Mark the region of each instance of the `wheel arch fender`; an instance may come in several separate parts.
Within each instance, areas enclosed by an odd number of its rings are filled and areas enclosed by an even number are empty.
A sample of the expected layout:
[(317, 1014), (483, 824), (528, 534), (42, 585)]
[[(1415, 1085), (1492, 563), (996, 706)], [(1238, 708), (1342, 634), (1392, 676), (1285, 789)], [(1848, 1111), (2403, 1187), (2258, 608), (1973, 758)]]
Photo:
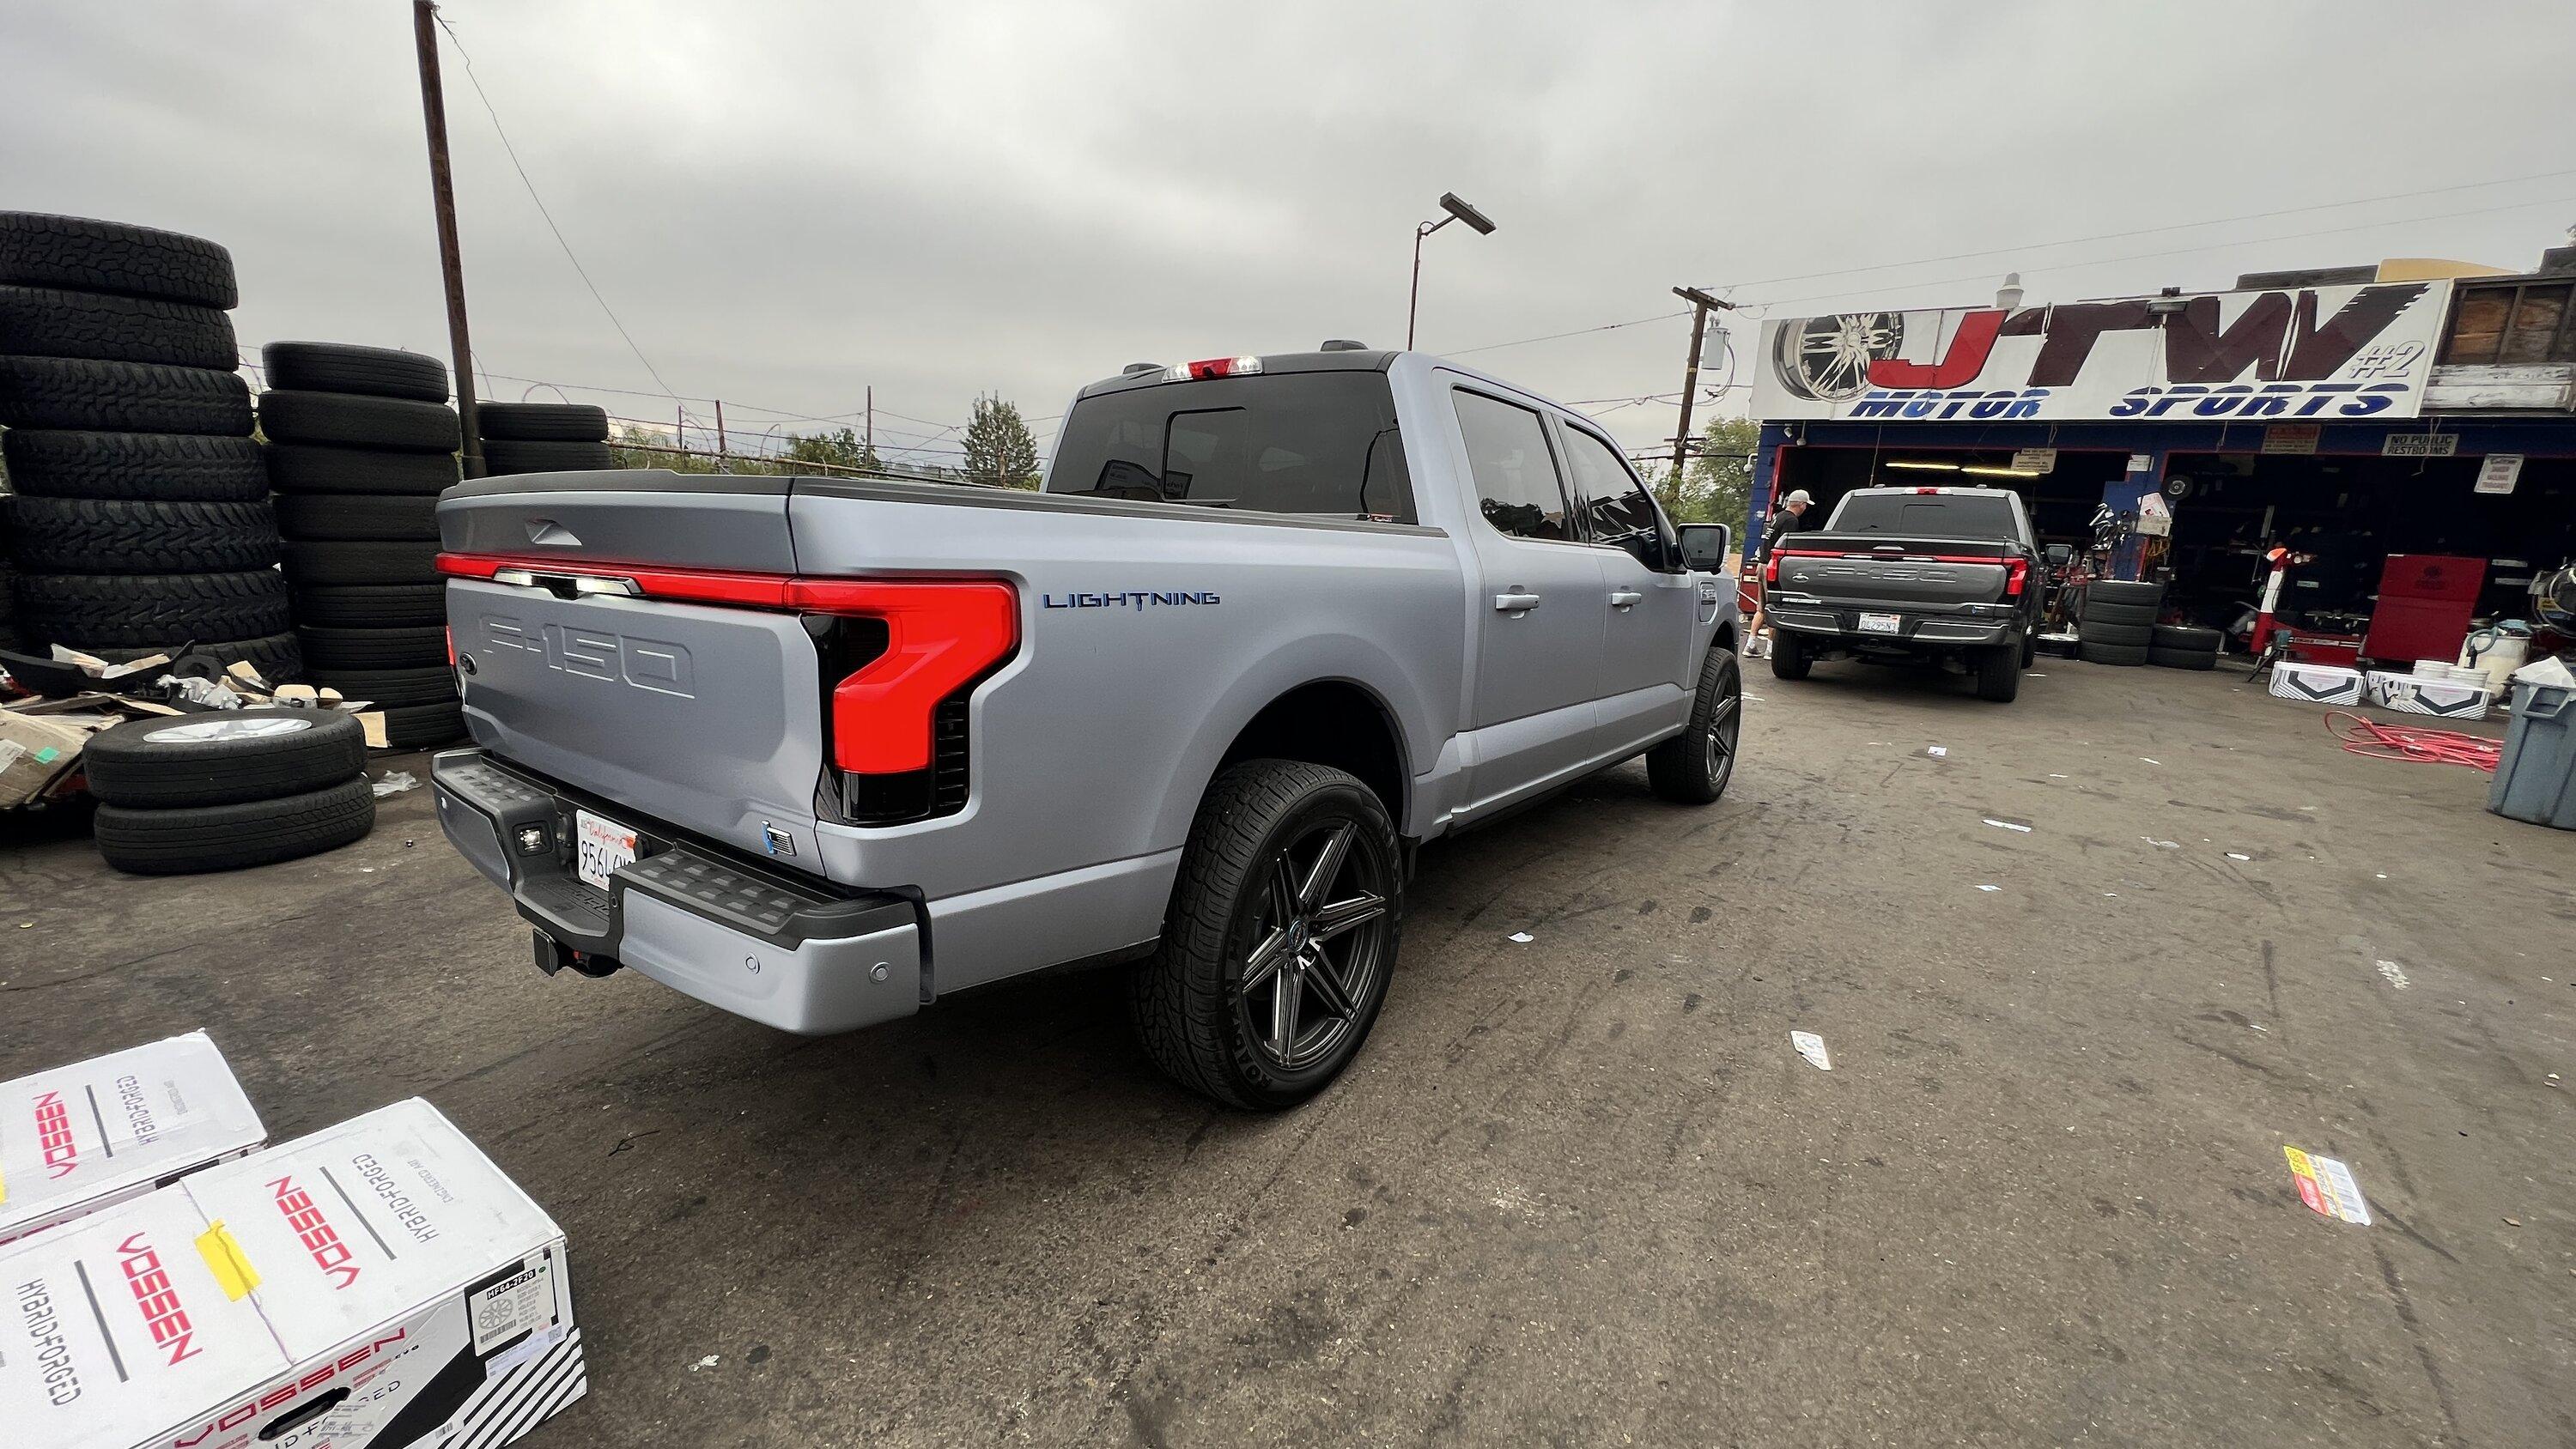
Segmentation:
[[(1172, 786), (1156, 816), (1155, 839), (1165, 848), (1183, 843), (1207, 789), (1221, 769), (1237, 759), (1272, 754), (1348, 768), (1378, 790), (1400, 835), (1405, 834), (1416, 772), (1438, 753), (1428, 703), (1400, 661), (1374, 641), (1348, 633), (1299, 637), (1244, 665), (1219, 690), (1171, 773)], [(1335, 741), (1296, 733), (1293, 726), (1316, 719), (1315, 710), (1347, 711), (1364, 704), (1375, 714), (1362, 725), (1384, 741), (1388, 757), (1375, 768), (1353, 768)]]

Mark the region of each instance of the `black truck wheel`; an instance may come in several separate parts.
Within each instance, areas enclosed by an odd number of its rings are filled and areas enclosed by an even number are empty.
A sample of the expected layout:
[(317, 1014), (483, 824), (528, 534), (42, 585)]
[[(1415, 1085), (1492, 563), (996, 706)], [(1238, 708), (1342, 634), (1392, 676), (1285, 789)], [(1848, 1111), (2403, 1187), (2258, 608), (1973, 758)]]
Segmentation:
[(1741, 711), (1741, 669), (1732, 650), (1722, 644), (1706, 653), (1695, 694), (1689, 724), (1682, 733), (1653, 747), (1645, 756), (1650, 786), (1661, 799), (1682, 804), (1707, 804), (1719, 799), (1731, 779), (1740, 739)]
[(401, 451), (357, 447), (274, 444), (268, 449), (268, 465), (272, 483), (280, 494), (303, 493), (432, 496), (460, 481), (456, 457), (438, 452)]
[(246, 382), (232, 370), (81, 358), (0, 356), (0, 427), (148, 433), (204, 434), (246, 439), (254, 421)]
[(278, 389), (262, 393), (258, 408), (262, 429), (272, 441), (336, 446), (409, 450), (443, 454), (456, 452), (462, 440), (457, 415), (441, 403), (340, 393)]
[(1254, 1110), (1282, 1110), (1312, 1097), (1344, 1069), (1364, 1041), (1384, 1001), (1398, 948), (1403, 886), (1399, 847), (1385, 807), (1364, 783), (1343, 771), (1309, 763), (1268, 759), (1235, 764), (1211, 783), (1193, 824), (1159, 948), (1130, 975), (1130, 1016), (1148, 1058), (1178, 1083), (1227, 1105)]
[(268, 479), (257, 443), (245, 437), (12, 428), (0, 437), (11, 485), (22, 498), (155, 500), (168, 502), (253, 503), (268, 498)]
[(1991, 702), (2011, 702), (2017, 697), (2021, 676), (2022, 646), (2008, 644), (1983, 648), (1975, 655), (1976, 691), (1978, 698)]
[(477, 409), (477, 427), (483, 441), (603, 442), (609, 437), (609, 423), (604, 409), (596, 405), (498, 402), (480, 404)]
[(111, 866), (136, 874), (181, 874), (236, 869), (298, 858), (363, 839), (374, 823), (375, 802), (369, 782), (359, 776), (326, 788), (268, 799), (203, 807), (142, 809), (102, 804), (94, 814), (94, 833), (100, 852)]
[(76, 358), (172, 365), (230, 371), (239, 364), (231, 320), (222, 310), (188, 303), (38, 287), (0, 285), (0, 354)]
[(285, 341), (266, 344), (262, 349), (262, 363), (267, 385), (274, 389), (348, 394), (403, 399), (444, 405), (450, 396), (447, 366), (435, 357), (394, 349), (325, 342)]
[(222, 310), (232, 309), (239, 301), (235, 273), (228, 250), (214, 242), (173, 232), (110, 221), (30, 212), (0, 212), (0, 283), (166, 299)]
[(1773, 676), (1783, 680), (1801, 680), (1808, 676), (1813, 662), (1801, 636), (1789, 631), (1775, 628), (1771, 644), (1770, 662)]
[(25, 571), (61, 574), (172, 574), (253, 570), (275, 564), (279, 550), (277, 521), (267, 502), (211, 502), (25, 497), (17, 499), (9, 547), (18, 566)]
[(136, 720), (92, 736), (81, 755), (91, 791), (104, 804), (140, 808), (215, 806), (301, 794), (340, 784), (363, 772), (366, 760), (363, 730), (354, 716), (323, 710), (278, 707), (212, 711), (203, 714)]

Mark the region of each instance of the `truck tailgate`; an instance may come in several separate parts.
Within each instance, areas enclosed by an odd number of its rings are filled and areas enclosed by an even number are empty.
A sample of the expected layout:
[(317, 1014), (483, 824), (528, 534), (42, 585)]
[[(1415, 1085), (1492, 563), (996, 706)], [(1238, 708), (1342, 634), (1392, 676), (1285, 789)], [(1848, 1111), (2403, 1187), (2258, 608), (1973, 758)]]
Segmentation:
[(1893, 539), (1881, 534), (1851, 535), (1813, 534), (1785, 538), (1774, 554), (1778, 567), (1774, 584), (1786, 593), (1810, 594), (1822, 600), (1935, 608), (1949, 605), (1998, 603), (2004, 599), (2014, 562), (2003, 545), (1959, 539)]
[(821, 869), (810, 843), (825, 757), (819, 654), (795, 615), (589, 592), (569, 584), (571, 575), (613, 579), (621, 565), (784, 575), (794, 572), (785, 479), (683, 478), (665, 472), (489, 480), (452, 489), (438, 509), (443, 548), (450, 553), (523, 561), (530, 584), (451, 578), (446, 599), (468, 725), (477, 742), (537, 772), (637, 813), (809, 871)]

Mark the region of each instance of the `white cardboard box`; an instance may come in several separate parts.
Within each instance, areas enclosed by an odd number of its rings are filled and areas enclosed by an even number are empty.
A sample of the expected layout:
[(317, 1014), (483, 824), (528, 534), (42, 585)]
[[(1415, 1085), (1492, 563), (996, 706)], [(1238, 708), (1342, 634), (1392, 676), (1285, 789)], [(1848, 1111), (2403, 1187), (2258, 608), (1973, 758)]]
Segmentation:
[(560, 1229), (432, 1106), (415, 1098), (243, 1160), (216, 1167), (72, 1226), (0, 1249), (0, 1422), (13, 1449), (400, 1449), (416, 1445), (482, 1449), (510, 1443), (587, 1391)]
[(2483, 719), (2493, 699), (2492, 691), (2480, 685), (2374, 670), (2368, 674), (2369, 701), (2378, 706), (2403, 712), (2449, 718)]
[(218, 1049), (199, 1031), (0, 1084), (0, 1243), (6, 1243), (144, 1194), (187, 1173), (249, 1153), (265, 1142), (265, 1129)]
[(2342, 667), (2282, 661), (2274, 665), (2268, 692), (2274, 696), (2307, 703), (2330, 704), (2356, 704), (2361, 703), (2366, 683), (2360, 670)]

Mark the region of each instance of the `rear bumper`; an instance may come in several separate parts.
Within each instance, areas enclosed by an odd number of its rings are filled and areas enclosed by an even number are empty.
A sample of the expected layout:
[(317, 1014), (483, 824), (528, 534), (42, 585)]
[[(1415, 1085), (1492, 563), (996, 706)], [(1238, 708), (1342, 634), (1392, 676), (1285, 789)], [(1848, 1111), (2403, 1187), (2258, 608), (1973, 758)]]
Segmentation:
[(442, 829), (452, 844), (488, 878), (508, 892), (519, 914), (560, 947), (621, 964), (712, 1005), (780, 1029), (811, 1035), (845, 1031), (916, 1012), (924, 989), (920, 913), (911, 899), (884, 891), (835, 896), (770, 870), (735, 851), (675, 837), (621, 808), (600, 811), (637, 830), (645, 853), (611, 875), (605, 893), (578, 878), (572, 864), (573, 815), (594, 802), (475, 748), (441, 753), (432, 760), (432, 786)]
[[(1959, 609), (1926, 610), (1900, 603), (1852, 604), (1774, 597), (1766, 617), (1773, 626), (1818, 639), (1835, 639), (1853, 646), (1948, 648), (2000, 645), (2020, 642), (2023, 621), (2017, 609), (2001, 605), (1974, 605)], [(1899, 633), (1861, 631), (1858, 620), (1863, 612), (1898, 616)]]

